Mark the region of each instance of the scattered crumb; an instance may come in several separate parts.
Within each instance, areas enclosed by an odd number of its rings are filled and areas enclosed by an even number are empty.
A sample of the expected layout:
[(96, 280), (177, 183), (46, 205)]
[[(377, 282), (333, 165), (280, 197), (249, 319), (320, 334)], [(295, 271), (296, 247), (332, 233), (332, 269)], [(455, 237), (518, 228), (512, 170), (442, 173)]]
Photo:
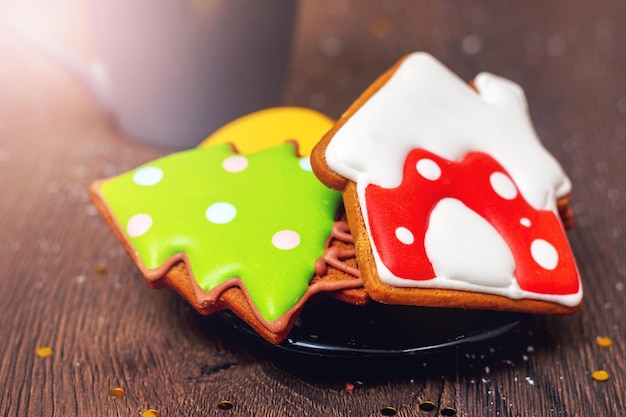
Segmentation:
[(553, 36), (547, 40), (546, 45), (547, 52), (552, 56), (559, 56), (566, 52), (567, 47), (567, 43), (565, 39), (561, 37), (557, 36)]
[(482, 49), (483, 45), (482, 39), (479, 35), (471, 34), (464, 37), (461, 41), (461, 49), (465, 54), (470, 55), (475, 55), (479, 53)]
[(617, 102), (617, 110), (622, 114), (626, 114), (626, 97), (621, 97)]
[(89, 216), (96, 216), (98, 213), (98, 211), (96, 207), (92, 205), (87, 205), (89, 206), (85, 206), (85, 214)]
[(36, 353), (36, 355), (43, 358), (52, 356), (53, 352), (52, 348), (45, 346), (47, 347), (41, 347), (37, 348)]
[(598, 336), (596, 339), (596, 344), (601, 347), (608, 347), (612, 346), (613, 342), (611, 338), (609, 337), (602, 337)]
[(527, 384), (534, 385), (534, 380), (530, 377), (528, 376), (524, 379), (529, 383)]
[(113, 388), (112, 388), (108, 391), (108, 395), (115, 398), (121, 398), (125, 396), (125, 392), (123, 388), (117, 387)]
[(4, 149), (0, 149), (0, 163), (7, 162), (11, 160), (11, 155), (10, 151)]
[(603, 370), (599, 370), (592, 372), (591, 376), (594, 380), (599, 381), (606, 381), (609, 379), (609, 375), (607, 371)]
[(332, 36), (327, 36), (320, 41), (320, 49), (323, 54), (329, 57), (336, 57), (342, 54), (343, 50), (343, 45), (340, 39), (336, 37)]

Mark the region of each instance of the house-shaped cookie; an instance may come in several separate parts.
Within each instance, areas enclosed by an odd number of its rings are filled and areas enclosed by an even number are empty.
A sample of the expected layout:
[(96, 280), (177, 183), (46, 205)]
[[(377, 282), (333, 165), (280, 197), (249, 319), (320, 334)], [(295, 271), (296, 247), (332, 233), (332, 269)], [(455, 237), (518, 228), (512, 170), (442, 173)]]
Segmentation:
[(414, 53), (404, 58), (366, 90), (315, 148), (312, 157), (313, 171), (327, 186), (342, 191), (348, 220), (355, 243), (358, 265), (366, 290), (374, 300), (386, 303), (547, 313), (570, 313), (579, 309), (582, 298), (582, 289), (578, 271), (565, 233), (564, 222), (569, 223), (567, 204), (571, 184), (556, 160), (540, 143), (529, 117), (524, 93), (516, 83), (491, 74), (481, 72), (469, 86), (427, 53)]

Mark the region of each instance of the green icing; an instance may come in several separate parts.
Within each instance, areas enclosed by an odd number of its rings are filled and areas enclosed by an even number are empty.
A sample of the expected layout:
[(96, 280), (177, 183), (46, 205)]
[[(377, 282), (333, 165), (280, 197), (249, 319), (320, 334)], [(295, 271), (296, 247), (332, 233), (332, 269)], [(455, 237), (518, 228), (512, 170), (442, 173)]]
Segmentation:
[[(293, 146), (285, 144), (255, 154), (241, 155), (234, 153), (229, 145), (220, 145), (177, 153), (152, 162), (105, 182), (102, 187), (102, 194), (145, 266), (151, 269), (159, 266), (175, 254), (186, 253), (195, 278), (203, 290), (210, 290), (230, 278), (239, 277), (261, 315), (268, 321), (274, 321), (296, 304), (306, 291), (314, 272), (314, 261), (322, 255), (325, 242), (331, 230), (340, 195), (321, 184), (311, 171), (302, 168), (309, 160), (296, 157)], [(299, 245), (292, 249), (279, 249), (272, 244), (272, 237), (281, 230), (296, 231), (300, 239)], [(130, 236), (127, 225), (136, 222), (140, 213), (151, 217), (151, 227), (141, 235)], [(231, 166), (242, 168), (241, 162), (248, 162), (244, 169), (237, 172), (227, 171), (222, 164), (230, 157)], [(294, 233), (282, 232), (288, 237)], [(218, 202), (225, 204), (209, 207)]]

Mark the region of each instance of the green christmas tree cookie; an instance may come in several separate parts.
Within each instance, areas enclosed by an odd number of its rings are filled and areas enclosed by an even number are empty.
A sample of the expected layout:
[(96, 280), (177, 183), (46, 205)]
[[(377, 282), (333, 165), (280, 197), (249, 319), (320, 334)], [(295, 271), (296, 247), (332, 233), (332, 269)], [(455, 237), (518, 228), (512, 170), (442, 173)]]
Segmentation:
[(318, 181), (311, 171), (308, 158), (299, 158), (291, 144), (285, 144), (260, 152), (247, 155), (236, 154), (229, 145), (199, 148), (171, 155), (104, 182), (100, 186), (99, 195), (124, 237), (131, 245), (144, 269), (157, 270), (174, 257), (184, 254), (190, 268), (190, 273), (201, 289), (210, 291), (232, 280), (239, 280), (253, 305), (263, 319), (270, 322), (276, 320), (297, 304), (307, 291), (311, 279), (314, 275), (314, 263), (322, 254), (333, 224), (341, 194), (327, 188)]

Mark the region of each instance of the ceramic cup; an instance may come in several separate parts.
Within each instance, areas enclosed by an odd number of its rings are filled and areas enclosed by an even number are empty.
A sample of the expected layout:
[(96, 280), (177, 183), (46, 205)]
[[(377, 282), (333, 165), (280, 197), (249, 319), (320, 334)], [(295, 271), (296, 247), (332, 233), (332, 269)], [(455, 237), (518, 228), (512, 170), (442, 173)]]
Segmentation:
[(279, 104), (294, 30), (297, 7), (297, 0), (90, 0), (89, 5), (99, 57), (95, 65), (88, 66), (89, 84), (101, 103), (111, 114), (122, 131), (134, 138), (157, 145), (180, 148), (193, 147), (226, 122), (252, 111)]

